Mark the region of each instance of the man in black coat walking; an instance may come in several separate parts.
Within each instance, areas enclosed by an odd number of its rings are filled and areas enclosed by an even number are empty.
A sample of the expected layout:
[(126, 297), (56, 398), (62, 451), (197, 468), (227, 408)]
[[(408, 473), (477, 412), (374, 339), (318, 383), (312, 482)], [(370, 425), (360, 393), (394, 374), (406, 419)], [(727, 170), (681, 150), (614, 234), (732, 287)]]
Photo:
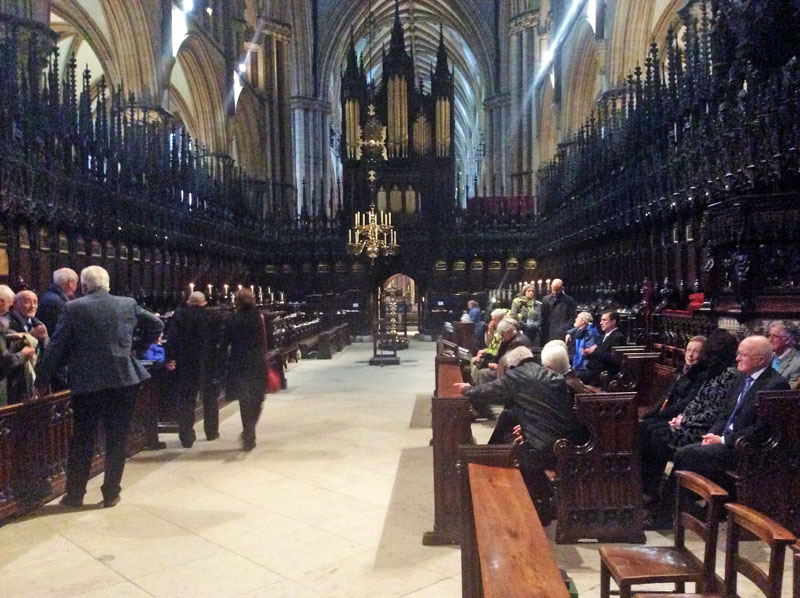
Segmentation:
[(202, 292), (196, 291), (190, 294), (185, 307), (176, 311), (169, 326), (165, 351), (167, 362), (175, 361), (176, 385), (176, 395), (178, 408), (179, 438), (183, 447), (190, 448), (196, 439), (194, 428), (195, 409), (198, 392), (202, 395), (204, 414), (204, 429), (207, 440), (216, 440), (219, 436), (219, 412), (217, 398), (212, 381), (217, 347), (220, 339), (221, 327), (213, 313), (208, 310), (205, 296)]

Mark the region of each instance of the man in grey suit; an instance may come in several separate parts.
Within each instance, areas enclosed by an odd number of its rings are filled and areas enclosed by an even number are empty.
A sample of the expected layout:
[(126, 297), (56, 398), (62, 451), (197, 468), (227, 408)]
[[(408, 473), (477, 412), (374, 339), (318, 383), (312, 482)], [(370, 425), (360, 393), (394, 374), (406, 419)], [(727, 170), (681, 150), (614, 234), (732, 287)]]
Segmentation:
[(788, 321), (773, 321), (769, 327), (769, 341), (774, 354), (772, 365), (789, 383), (792, 388), (797, 388), (800, 383), (800, 352), (794, 347), (797, 341), (796, 334), (796, 327)]
[(105, 433), (105, 475), (102, 490), (104, 507), (113, 507), (120, 501), (120, 484), (125, 462), (126, 437), (135, 404), (138, 386), (150, 376), (132, 354), (133, 331), (138, 328), (144, 341), (155, 340), (164, 328), (160, 319), (139, 307), (134, 299), (109, 294), (109, 274), (100, 266), (89, 266), (81, 272), (81, 284), (84, 296), (66, 304), (38, 370), (36, 385), (39, 394), (44, 394), (51, 379), (65, 361), (69, 367), (74, 425), (68, 458), (66, 492), (60, 504), (70, 507), (82, 507), (90, 470), (98, 422), (102, 419)]

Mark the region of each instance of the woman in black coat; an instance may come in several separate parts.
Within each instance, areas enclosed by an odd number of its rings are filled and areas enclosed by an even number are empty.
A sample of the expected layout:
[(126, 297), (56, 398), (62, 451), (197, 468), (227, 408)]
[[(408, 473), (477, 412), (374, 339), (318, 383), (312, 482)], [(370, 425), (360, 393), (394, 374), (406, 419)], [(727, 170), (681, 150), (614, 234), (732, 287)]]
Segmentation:
[(230, 315), (225, 323), (223, 342), (223, 352), (229, 351), (226, 390), (227, 397), (231, 400), (239, 400), (243, 431), (241, 436), (243, 449), (247, 451), (252, 450), (256, 445), (256, 436), (255, 429), (261, 413), (266, 387), (267, 368), (265, 359), (267, 349), (264, 319), (256, 308), (254, 296), (249, 289), (243, 288), (236, 293), (236, 311)]

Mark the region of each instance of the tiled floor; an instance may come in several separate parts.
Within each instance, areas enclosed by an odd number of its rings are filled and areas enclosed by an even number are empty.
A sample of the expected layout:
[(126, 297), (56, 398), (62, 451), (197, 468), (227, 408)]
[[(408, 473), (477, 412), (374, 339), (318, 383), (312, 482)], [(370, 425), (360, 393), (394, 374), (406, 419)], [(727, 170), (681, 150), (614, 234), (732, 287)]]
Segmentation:
[[(87, 508), (79, 512), (64, 512), (54, 502), (27, 518), (0, 527), (0, 597), (76, 596), (102, 598), (241, 596), (275, 598), (307, 596), (353, 598), (368, 597), (460, 598), (460, 554), (457, 547), (422, 547), (421, 534), (431, 529), (433, 506), (429, 414), (429, 399), (433, 386), (434, 343), (412, 342), (399, 367), (370, 367), (371, 344), (354, 344), (329, 361), (305, 361), (292, 365), (288, 374), (290, 389), (268, 399), (259, 428), (258, 448), (248, 454), (238, 450), (240, 423), (236, 404), (223, 409), (220, 440), (209, 443), (200, 438), (191, 450), (181, 449), (176, 435), (166, 435), (167, 450), (142, 453), (128, 462), (123, 483), (123, 501), (114, 509)], [(596, 543), (554, 547), (558, 560), (575, 579), (581, 598), (598, 597), (599, 565)], [(100, 501), (100, 478), (91, 480), (86, 502)], [(475, 435), (481, 442), (488, 438), (490, 427), (476, 424)], [(649, 543), (670, 543), (670, 538), (648, 532)], [(759, 595), (743, 586), (742, 598)], [(787, 574), (785, 596), (790, 594)]]

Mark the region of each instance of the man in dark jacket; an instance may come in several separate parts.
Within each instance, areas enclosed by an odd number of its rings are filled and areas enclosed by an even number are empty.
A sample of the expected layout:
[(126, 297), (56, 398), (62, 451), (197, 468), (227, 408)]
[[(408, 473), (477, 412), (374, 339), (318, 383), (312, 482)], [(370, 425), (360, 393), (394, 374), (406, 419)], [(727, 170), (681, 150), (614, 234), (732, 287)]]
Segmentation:
[(108, 272), (99, 266), (89, 266), (81, 272), (81, 284), (84, 296), (66, 304), (44, 357), (39, 366), (36, 388), (40, 394), (45, 393), (52, 377), (64, 361), (68, 363), (71, 380), (73, 418), (73, 436), (70, 442), (67, 470), (66, 493), (61, 502), (64, 506), (76, 508), (82, 506), (90, 471), (97, 427), (102, 418), (105, 434), (105, 474), (102, 489), (104, 507), (113, 507), (120, 501), (120, 483), (124, 467), (126, 439), (140, 383), (150, 376), (132, 353), (134, 329), (139, 329), (142, 339), (152, 343), (161, 332), (164, 326), (159, 318), (139, 307), (133, 298), (111, 296)]
[(606, 311), (601, 315), (600, 324), (602, 335), (596, 345), (587, 349), (583, 349), (584, 356), (587, 357), (586, 370), (579, 372), (579, 378), (586, 384), (597, 386), (601, 385), (600, 372), (607, 371), (611, 377), (619, 372), (620, 364), (619, 360), (613, 352), (613, 347), (624, 345), (626, 341), (625, 336), (617, 327), (618, 314), (612, 311)]
[[(53, 282), (41, 296), (36, 314), (49, 332), (54, 331), (66, 303), (74, 298), (77, 290), (79, 278), (76, 272), (69, 268), (60, 268), (53, 273)], [(52, 390), (56, 391), (68, 388), (68, 373), (66, 368), (62, 368), (54, 377), (51, 383)]]
[[(571, 394), (564, 376), (535, 362), (531, 351), (525, 347), (511, 349), (502, 359), (497, 380), (474, 387), (464, 384), (458, 385), (463, 395), (475, 403), (504, 403), (511, 416), (521, 426), (527, 451), (523, 454), (528, 466), (523, 473), (533, 500), (537, 505), (537, 510), (547, 502), (551, 494), (550, 486), (544, 471), (555, 466), (554, 442), (563, 437), (574, 443), (582, 442), (585, 438), (586, 431), (573, 412)], [(563, 361), (568, 365), (569, 361), (564, 348)]]
[(53, 282), (41, 296), (39, 300), (38, 310), (36, 315), (45, 325), (50, 332), (54, 331), (64, 306), (69, 300), (73, 299), (77, 290), (79, 277), (76, 272), (69, 268), (60, 268), (53, 273)]
[(765, 421), (757, 419), (757, 393), (761, 391), (790, 389), (788, 382), (772, 366), (773, 353), (768, 338), (761, 336), (750, 336), (740, 342), (736, 359), (741, 378), (732, 385), (728, 396), (730, 407), (720, 415), (707, 434), (702, 437), (702, 442), (688, 445), (678, 449), (674, 455), (672, 472), (662, 493), (662, 498), (659, 510), (645, 520), (646, 527), (654, 529), (671, 527), (675, 485), (674, 472), (683, 470), (695, 472), (723, 486), (728, 486), (726, 472), (735, 469), (736, 463), (735, 445), (740, 437), (749, 436), (758, 441), (766, 441), (770, 432)]
[(206, 309), (207, 302), (203, 292), (196, 291), (190, 294), (185, 307), (176, 311), (169, 325), (167, 343), (165, 349), (167, 363), (175, 361), (176, 383), (176, 391), (179, 425), (179, 438), (183, 447), (190, 448), (196, 439), (196, 434), (194, 430), (195, 409), (198, 392), (202, 395), (204, 414), (204, 429), (207, 440), (216, 440), (219, 436), (219, 413), (217, 399), (211, 379), (214, 371), (214, 361), (219, 340), (221, 328), (213, 313)]
[(563, 291), (563, 283), (561, 279), (554, 279), (551, 284), (551, 294), (542, 299), (541, 314), (542, 345), (551, 340), (564, 340), (567, 332), (573, 325), (577, 311), (577, 306), (575, 300)]

